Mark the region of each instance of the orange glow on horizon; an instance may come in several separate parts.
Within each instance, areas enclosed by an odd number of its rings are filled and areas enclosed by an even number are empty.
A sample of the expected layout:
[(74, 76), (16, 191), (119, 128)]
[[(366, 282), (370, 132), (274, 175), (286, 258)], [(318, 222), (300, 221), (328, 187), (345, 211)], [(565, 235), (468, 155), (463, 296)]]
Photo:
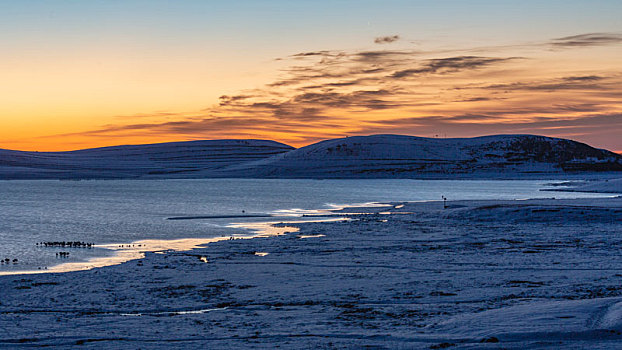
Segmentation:
[(621, 149), (622, 127), (622, 67), (620, 63), (622, 36), (610, 33), (606, 44), (589, 42), (589, 34), (579, 42), (550, 42), (467, 49), (424, 49), (405, 42), (361, 49), (303, 52), (267, 61), (230, 60), (217, 53), (207, 62), (176, 52), (161, 56), (150, 56), (129, 51), (112, 53), (94, 49), (74, 55), (42, 58), (32, 55), (21, 60), (12, 58), (0, 61), (4, 84), (0, 84), (0, 148), (33, 151), (63, 151), (107, 146), (224, 138), (269, 139), (300, 147), (320, 140), (348, 136), (387, 133), (422, 136), (467, 137), (495, 134), (536, 134), (573, 139), (601, 148)]

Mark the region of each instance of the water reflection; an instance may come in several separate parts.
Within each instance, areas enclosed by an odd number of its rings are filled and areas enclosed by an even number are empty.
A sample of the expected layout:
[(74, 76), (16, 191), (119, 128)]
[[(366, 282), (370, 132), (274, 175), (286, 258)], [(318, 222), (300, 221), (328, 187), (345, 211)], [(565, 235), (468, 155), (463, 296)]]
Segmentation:
[[(0, 275), (13, 275), (47, 273), (58, 273), (85, 270), (120, 264), (131, 260), (142, 259), (147, 252), (162, 253), (169, 251), (186, 251), (203, 247), (210, 243), (228, 240), (247, 239), (276, 236), (298, 232), (299, 228), (285, 225), (292, 223), (344, 220), (344, 218), (332, 218), (328, 219), (313, 219), (292, 221), (239, 223), (231, 223), (228, 227), (245, 230), (245, 233), (226, 236), (206, 238), (194, 238), (167, 240), (141, 240), (130, 243), (93, 245), (94, 247), (113, 251), (113, 255), (102, 257), (94, 257), (82, 262), (67, 262), (44, 269), (20, 271), (0, 271)], [(268, 252), (255, 252), (259, 256), (267, 256)], [(207, 257), (200, 257), (201, 261), (208, 263)], [(301, 236), (301, 238), (307, 238), (312, 236)]]

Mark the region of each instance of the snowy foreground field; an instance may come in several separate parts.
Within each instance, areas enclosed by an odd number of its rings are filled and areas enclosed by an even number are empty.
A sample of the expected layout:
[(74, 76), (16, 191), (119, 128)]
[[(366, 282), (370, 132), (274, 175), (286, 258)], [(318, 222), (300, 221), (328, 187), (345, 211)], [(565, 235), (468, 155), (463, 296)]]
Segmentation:
[(219, 241), (189, 252), (149, 253), (146, 258), (104, 268), (61, 274), (0, 276), (0, 347), (47, 346), (93, 348), (362, 348), (522, 348), (577, 348), (608, 349), (622, 346), (622, 197), (606, 199), (448, 202), (446, 210), (440, 202), (396, 203), (386, 207), (349, 209), (335, 214), (339, 221), (293, 224), (300, 229), (286, 228), (289, 233), (273, 237)]

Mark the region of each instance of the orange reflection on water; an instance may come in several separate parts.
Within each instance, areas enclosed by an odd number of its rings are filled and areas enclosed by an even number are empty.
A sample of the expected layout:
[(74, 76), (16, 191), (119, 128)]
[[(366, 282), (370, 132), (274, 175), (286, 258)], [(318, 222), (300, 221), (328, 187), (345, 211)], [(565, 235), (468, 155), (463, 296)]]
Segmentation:
[[(251, 234), (245, 234), (206, 238), (191, 238), (168, 240), (141, 240), (130, 243), (118, 244), (109, 244), (95, 245), (96, 248), (102, 248), (114, 251), (114, 255), (102, 257), (95, 257), (83, 262), (67, 262), (44, 269), (38, 270), (14, 271), (0, 271), (0, 275), (14, 275), (48, 273), (56, 273), (86, 270), (109, 266), (118, 265), (131, 260), (142, 259), (147, 252), (163, 253), (167, 251), (186, 251), (202, 247), (208, 244), (225, 240), (246, 239), (250, 239), (258, 237), (266, 237), (282, 235), (288, 233), (298, 232), (299, 228), (288, 226), (273, 226), (276, 224), (281, 224), (281, 222), (255, 222), (253, 223), (241, 223), (231, 224), (230, 227), (244, 229), (251, 231)], [(312, 220), (315, 221), (327, 221), (325, 220)]]
[[(345, 221), (350, 219), (342, 217), (332, 218), (313, 219), (281, 222), (267, 222), (233, 223), (227, 227), (249, 230), (251, 234), (236, 234), (228, 236), (205, 238), (189, 238), (169, 240), (141, 240), (130, 243), (97, 245), (93, 247), (107, 249), (113, 251), (114, 255), (103, 257), (95, 257), (83, 262), (69, 262), (38, 270), (14, 271), (0, 271), (0, 275), (12, 275), (67, 272), (85, 270), (121, 264), (128, 261), (144, 258), (146, 253), (151, 252), (163, 254), (167, 251), (186, 251), (203, 247), (207, 244), (226, 240), (249, 239), (260, 237), (270, 237), (299, 232), (299, 228), (285, 225), (298, 223), (313, 222)], [(307, 238), (320, 237), (324, 235), (302, 235), (298, 238)], [(260, 252), (260, 257), (269, 254)]]

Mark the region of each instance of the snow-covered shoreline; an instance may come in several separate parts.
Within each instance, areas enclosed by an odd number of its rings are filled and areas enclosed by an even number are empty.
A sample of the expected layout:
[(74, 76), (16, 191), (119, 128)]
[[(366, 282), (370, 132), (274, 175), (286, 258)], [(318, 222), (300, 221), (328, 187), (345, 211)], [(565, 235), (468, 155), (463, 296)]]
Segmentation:
[(573, 181), (567, 182), (563, 188), (557, 189), (548, 189), (548, 191), (580, 192), (603, 193), (622, 193), (622, 178), (612, 178), (610, 179), (600, 179), (589, 181)]
[[(276, 236), (299, 231), (298, 227), (284, 226), (288, 224), (296, 224), (306, 222), (328, 222), (338, 220), (339, 214), (332, 214), (345, 208), (374, 207), (385, 207), (389, 204), (371, 203), (363, 203), (339, 206), (334, 206), (330, 209), (288, 210), (278, 210), (272, 214), (258, 215), (229, 215), (230, 219), (243, 218), (285, 218), (287, 220), (247, 222), (241, 223), (233, 222), (227, 225), (228, 228), (240, 229), (239, 233), (209, 237), (195, 238), (161, 239), (144, 239), (135, 241), (93, 245), (94, 248), (101, 248), (112, 254), (91, 257), (86, 260), (61, 263), (47, 267), (29, 270), (8, 270), (0, 271), (0, 276), (23, 275), (28, 275), (48, 273), (63, 273), (89, 270), (122, 264), (134, 260), (143, 259), (147, 253), (161, 254), (165, 252), (182, 251), (190, 251), (220, 241), (242, 239), (250, 239)], [(209, 218), (220, 218), (224, 216), (215, 216), (184, 217), (171, 217), (170, 220), (193, 220)]]
[(130, 242), (98, 245), (93, 247), (108, 249), (113, 255), (97, 256), (84, 261), (80, 261), (63, 263), (37, 270), (20, 270), (0, 271), (0, 276), (19, 275), (29, 275), (47, 273), (63, 273), (88, 270), (112, 266), (121, 264), (131, 261), (145, 258), (145, 255), (151, 253), (161, 253), (175, 251), (189, 251), (200, 248), (208, 244), (226, 240), (243, 239), (251, 239), (261, 237), (268, 237), (282, 234), (298, 229), (291, 227), (273, 226), (271, 222), (259, 222), (255, 223), (232, 225), (230, 226), (248, 230), (241, 234), (236, 234), (228, 236), (223, 235), (217, 237), (195, 238), (188, 238), (165, 240), (142, 240)]
[(446, 210), (441, 202), (402, 203), (387, 207), (346, 209), (342, 212), (357, 212), (346, 221), (287, 224), (301, 229), (284, 235), (243, 240), (224, 240), (190, 251), (173, 251), (162, 254), (147, 253), (144, 259), (87, 271), (20, 276), (0, 276), (3, 293), (0, 302), (0, 347), (53, 345), (119, 348), (183, 348), (203, 346), (211, 348), (275, 348), (305, 348), (314, 347), (359, 348), (365, 345), (390, 348), (463, 348), (489, 346), (493, 348), (576, 347), (609, 348), (621, 340), (622, 318), (617, 310), (622, 299), (622, 260), (617, 253), (622, 240), (622, 197), (603, 199), (500, 201), (450, 201)]

